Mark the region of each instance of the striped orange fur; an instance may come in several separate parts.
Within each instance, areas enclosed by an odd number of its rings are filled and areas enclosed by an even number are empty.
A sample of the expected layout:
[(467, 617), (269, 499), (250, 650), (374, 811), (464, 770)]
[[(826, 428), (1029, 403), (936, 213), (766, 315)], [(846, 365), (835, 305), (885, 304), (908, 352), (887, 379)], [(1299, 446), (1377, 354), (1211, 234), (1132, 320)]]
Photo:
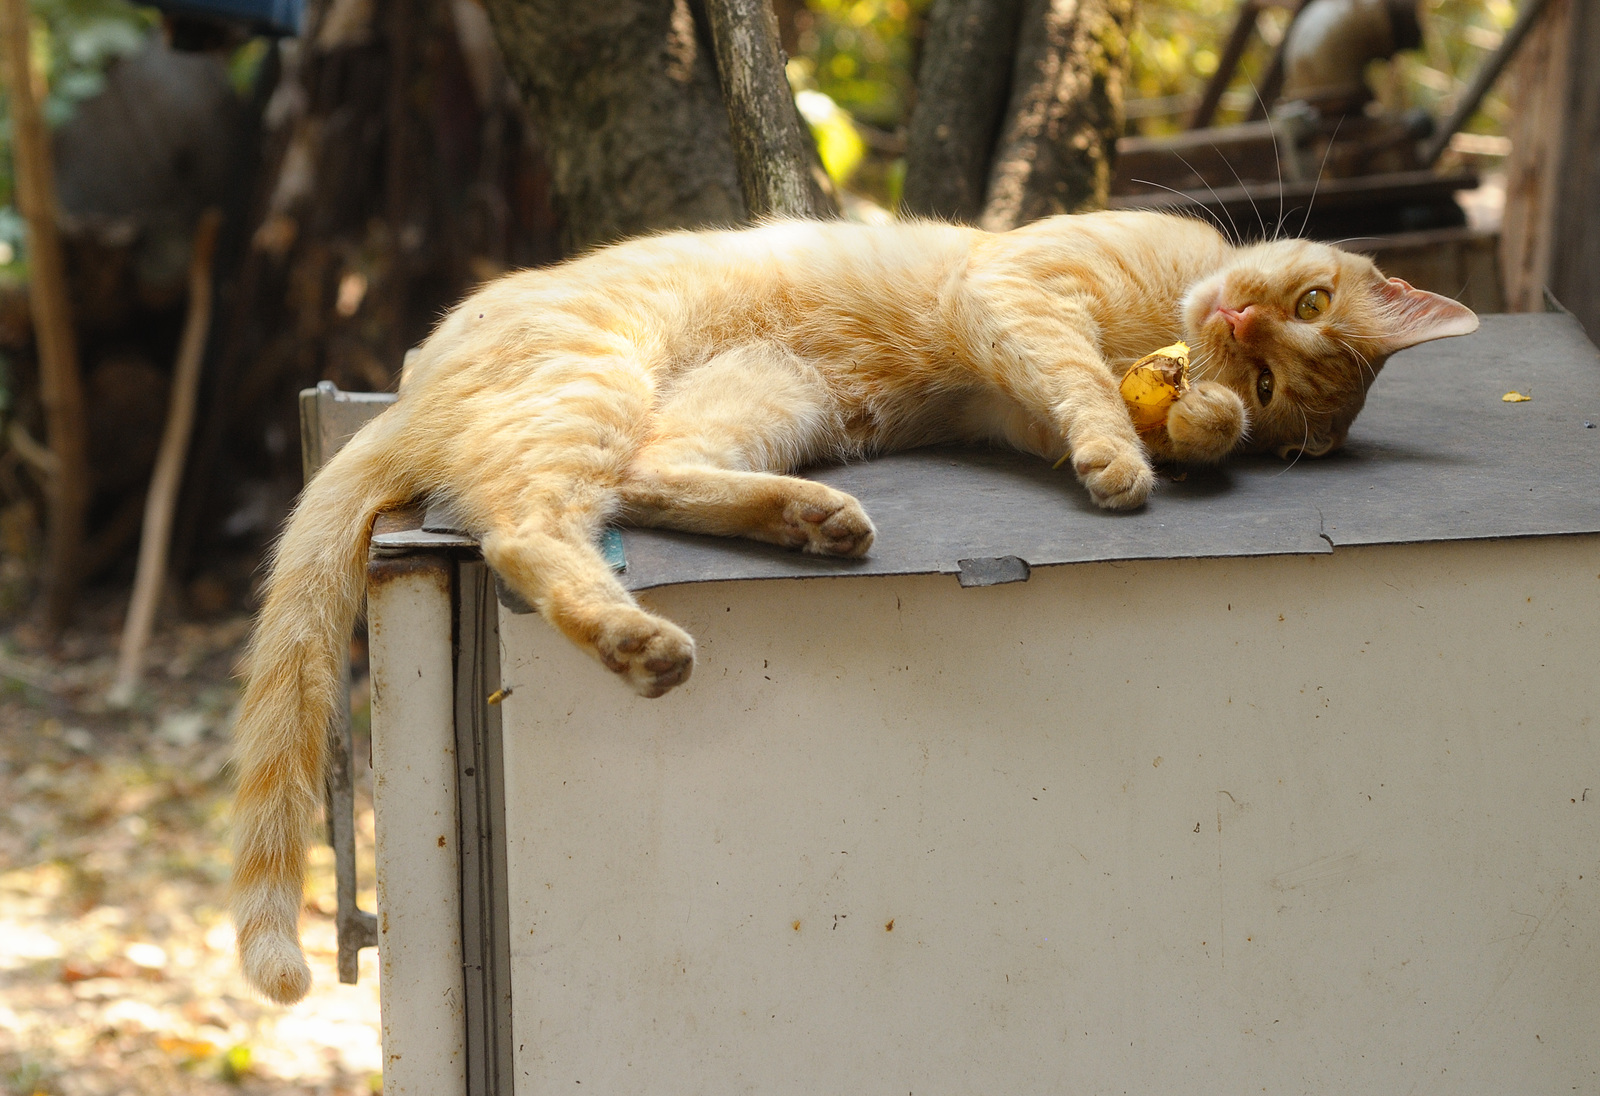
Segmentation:
[[(248, 680), (237, 735), (238, 791), (232, 902), (243, 969), (256, 988), (280, 1003), (300, 999), (310, 979), (297, 939), (306, 846), (321, 798), (326, 730), (337, 696), (338, 653), (359, 610), (370, 525), (379, 510), (422, 497), (448, 499), (479, 536), (486, 559), (547, 620), (644, 696), (657, 697), (689, 677), (694, 641), (677, 626), (642, 609), (618, 583), (592, 544), (608, 520), (755, 539), (816, 553), (858, 557), (872, 546), (874, 527), (854, 498), (789, 473), (803, 466), (946, 440), (1009, 445), (1052, 461), (1066, 456), (1093, 500), (1110, 509), (1141, 506), (1154, 484), (1151, 458), (1214, 461), (1241, 447), (1325, 453), (1340, 444), (1382, 362), (1398, 347), (1471, 330), (1477, 319), (1461, 305), (1383, 278), (1368, 259), (1296, 239), (1236, 249), (1202, 222), (1142, 212), (1051, 218), (1004, 234), (923, 221), (881, 226), (782, 221), (747, 230), (668, 234), (614, 246), (558, 266), (508, 275), (473, 294), (442, 322), (403, 375), (399, 401), (356, 436), (309, 485), (280, 544), (247, 663)], [(1196, 384), (1173, 408), (1157, 453), (1142, 444), (1117, 394), (1120, 375), (1142, 354), (1183, 337), (1193, 346)]]

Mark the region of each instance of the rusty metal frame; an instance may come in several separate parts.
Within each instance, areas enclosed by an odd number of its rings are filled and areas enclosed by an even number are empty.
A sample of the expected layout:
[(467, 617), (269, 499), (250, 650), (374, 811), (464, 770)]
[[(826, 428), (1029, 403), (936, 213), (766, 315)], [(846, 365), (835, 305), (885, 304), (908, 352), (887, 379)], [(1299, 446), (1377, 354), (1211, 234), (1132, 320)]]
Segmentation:
[[(360, 909), (357, 898), (358, 882), (354, 834), (353, 741), (349, 710), (350, 670), (347, 653), (341, 660), (340, 702), (329, 728), (329, 761), (325, 790), (329, 843), (335, 854), (337, 910), (338, 967), (340, 983), (355, 984), (358, 980), (359, 949), (378, 945), (376, 914)], [(363, 425), (396, 399), (392, 394), (344, 393), (327, 381), (300, 393), (300, 418), (303, 471), (307, 481)]]

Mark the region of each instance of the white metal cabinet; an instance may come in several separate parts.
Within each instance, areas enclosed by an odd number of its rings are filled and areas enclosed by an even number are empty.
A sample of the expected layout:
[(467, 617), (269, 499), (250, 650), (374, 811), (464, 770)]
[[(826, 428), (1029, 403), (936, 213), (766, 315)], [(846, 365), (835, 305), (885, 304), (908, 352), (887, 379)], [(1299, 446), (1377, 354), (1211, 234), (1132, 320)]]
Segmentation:
[(1096, 564), (1036, 572), (1031, 582), (972, 591), (943, 576), (702, 586), (659, 591), (651, 600), (698, 636), (701, 663), (687, 687), (655, 704), (595, 684), (599, 672), (535, 617), (502, 618), (506, 788), (516, 1092), (642, 1093), (1478, 1093), (1600, 1091), (1600, 740), (1594, 672), (1600, 601), (1600, 538), (1354, 549), (1319, 558)]

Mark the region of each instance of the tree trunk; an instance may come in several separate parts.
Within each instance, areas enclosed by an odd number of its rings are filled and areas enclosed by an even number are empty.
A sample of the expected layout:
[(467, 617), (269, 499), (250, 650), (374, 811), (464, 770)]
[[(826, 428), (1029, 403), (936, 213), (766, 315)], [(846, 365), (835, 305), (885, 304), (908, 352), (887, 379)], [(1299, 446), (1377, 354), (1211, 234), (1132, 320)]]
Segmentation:
[(89, 472), (82, 389), (76, 340), (68, 300), (65, 263), (58, 230), (52, 155), (32, 80), (29, 15), (24, 0), (0, 0), (0, 44), (10, 101), (17, 201), (28, 226), (30, 278), (29, 302), (34, 317), (41, 387), (53, 467), (48, 477), (49, 525), (45, 583), (45, 610), (48, 627), (56, 631), (68, 622), (76, 599), (89, 496)]
[(767, 0), (705, 0), (721, 89), (728, 108), (729, 123), (742, 194), (749, 216), (827, 217), (837, 215), (831, 199), (813, 173), (813, 156), (784, 71), (775, 17)]
[(928, 15), (915, 103), (909, 123), (903, 208), (907, 213), (977, 223), (984, 209), (991, 157), (1004, 115), (1023, 0), (937, 0)]
[(1025, 0), (1007, 117), (991, 170), (982, 226), (999, 232), (1046, 216), (1103, 208), (1109, 197), (1116, 138), (1120, 131), (1132, 0)]
[(563, 223), (563, 242), (569, 253), (628, 236), (668, 228), (734, 224), (746, 217), (725, 112), (710, 54), (698, 32), (688, 0), (607, 0), (603, 3), (573, 3), (568, 0), (488, 0), (487, 4), (505, 59), (548, 150), (555, 202)]

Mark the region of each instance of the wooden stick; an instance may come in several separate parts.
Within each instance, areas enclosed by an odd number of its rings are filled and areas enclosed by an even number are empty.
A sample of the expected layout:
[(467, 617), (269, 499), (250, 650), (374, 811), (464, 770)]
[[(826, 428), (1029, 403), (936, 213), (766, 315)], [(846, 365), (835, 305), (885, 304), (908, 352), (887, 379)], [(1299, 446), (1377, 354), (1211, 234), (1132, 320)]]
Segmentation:
[(106, 701), (115, 708), (131, 705), (142, 672), (144, 653), (150, 635), (165, 576), (172, 519), (193, 423), (197, 393), (212, 311), (212, 261), (221, 218), (220, 211), (211, 208), (203, 214), (196, 229), (189, 273), (189, 302), (173, 375), (168, 416), (146, 499), (143, 528), (134, 585), (123, 630), (115, 679)]
[(716, 55), (718, 74), (728, 114), (736, 164), (750, 219), (768, 216), (827, 217), (836, 212), (812, 175), (808, 140), (788, 84), (779, 45), (777, 24), (768, 0), (706, 0), (706, 10)]
[(0, 0), (0, 58), (9, 95), (17, 203), (27, 223), (30, 278), (30, 306), (34, 321), (47, 439), (56, 466), (45, 487), (49, 506), (45, 585), (45, 605), (48, 627), (57, 631), (67, 623), (76, 598), (89, 489), (86, 435), (76, 339), (72, 324), (64, 259), (56, 221), (56, 204), (50, 144), (34, 89), (30, 52), (30, 23), (26, 0)]
[(1267, 117), (1282, 88), (1286, 75), (1285, 71), (1287, 50), (1294, 24), (1311, 0), (1297, 0), (1288, 25), (1257, 88), (1256, 101), (1247, 115), (1247, 121), (1257, 121)]

